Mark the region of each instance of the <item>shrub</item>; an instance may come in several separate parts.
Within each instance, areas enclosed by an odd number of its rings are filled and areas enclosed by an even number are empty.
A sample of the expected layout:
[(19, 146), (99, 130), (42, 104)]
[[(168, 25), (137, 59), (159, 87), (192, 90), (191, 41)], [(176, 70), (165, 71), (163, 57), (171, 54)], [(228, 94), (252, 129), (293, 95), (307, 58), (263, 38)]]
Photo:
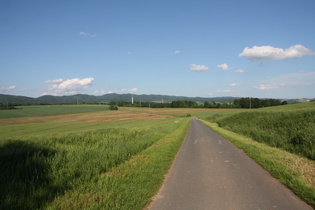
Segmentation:
[(109, 108), (109, 110), (118, 110), (118, 106), (116, 105), (110, 105)]

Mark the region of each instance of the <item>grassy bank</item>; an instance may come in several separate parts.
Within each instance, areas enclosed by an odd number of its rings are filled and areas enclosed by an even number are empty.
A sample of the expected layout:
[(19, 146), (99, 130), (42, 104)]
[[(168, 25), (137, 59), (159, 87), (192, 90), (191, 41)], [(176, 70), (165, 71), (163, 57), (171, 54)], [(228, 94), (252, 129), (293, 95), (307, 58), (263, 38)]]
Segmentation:
[(315, 207), (315, 119), (315, 103), (307, 103), (303, 104), (295, 104), (276, 107), (272, 107), (254, 110), (250, 110), (234, 114), (208, 116), (203, 118), (204, 123), (217, 132), (231, 141), (264, 168), (301, 198), (314, 207)]
[(315, 103), (306, 103), (304, 104), (296, 104), (262, 109), (243, 112), (232, 115), (210, 117), (206, 119), (209, 121), (218, 123), (220, 127), (227, 129), (239, 134), (249, 137), (258, 142), (262, 142), (274, 147), (281, 148), (285, 150), (310, 159), (315, 160)]
[[(163, 179), (163, 175), (170, 165), (172, 159), (176, 153), (186, 131), (188, 127), (188, 119), (168, 119), (157, 125), (154, 121), (148, 121), (141, 126), (135, 127), (131, 125), (123, 128), (111, 128), (84, 132), (60, 134), (56, 136), (30, 136), (23, 138), (13, 138), (0, 140), (0, 180), (1, 187), (0, 194), (0, 209), (30, 209), (55, 207), (60, 208), (73, 208), (82, 207), (89, 208), (94, 205), (99, 206), (110, 206), (114, 208), (117, 203), (117, 199), (125, 200), (134, 194), (128, 205), (138, 205), (137, 209), (143, 208), (148, 203), (150, 198), (145, 198), (136, 194), (143, 192), (144, 178), (158, 176), (154, 181), (147, 180), (148, 184), (156, 187), (144, 189), (151, 192), (150, 197), (154, 194)], [(139, 170), (137, 176), (130, 175), (131, 171), (119, 172), (121, 167), (127, 167), (131, 163), (135, 170)], [(161, 148), (155, 150), (151, 153), (146, 153), (146, 148), (154, 148), (160, 145), (170, 155), (158, 155), (157, 152), (161, 152)], [(131, 184), (132, 182), (135, 190), (126, 192), (113, 192)], [(143, 154), (152, 161), (151, 166), (143, 167)], [(169, 149), (165, 148), (169, 142), (173, 142)], [(117, 177), (116, 173), (122, 178), (114, 181)], [(169, 139), (168, 135), (176, 135)], [(154, 159), (150, 159), (154, 152)], [(139, 181), (138, 176), (143, 178)]]
[(259, 164), (268, 171), (276, 178), (290, 189), (297, 195), (302, 199), (314, 207), (315, 207), (315, 162), (306, 158), (293, 154), (281, 149), (268, 146), (266, 144), (257, 142), (251, 139), (227, 130), (220, 127), (215, 123), (211, 123), (207, 121), (202, 120), (206, 125), (224, 137), (228, 139), (235, 144), (238, 148), (242, 149), (245, 153)]

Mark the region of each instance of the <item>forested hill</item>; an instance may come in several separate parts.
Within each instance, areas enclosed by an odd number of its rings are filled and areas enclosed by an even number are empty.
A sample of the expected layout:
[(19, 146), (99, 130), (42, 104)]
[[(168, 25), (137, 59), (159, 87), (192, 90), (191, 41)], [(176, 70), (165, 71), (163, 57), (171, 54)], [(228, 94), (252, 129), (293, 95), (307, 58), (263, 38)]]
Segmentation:
[[(8, 95), (0, 94), (0, 103), (12, 103), (16, 104), (37, 103), (47, 104), (70, 103), (108, 103), (112, 101), (131, 101), (132, 94), (118, 94), (112, 93), (114, 94), (106, 94), (101, 96), (97, 96), (84, 94), (80, 94), (68, 96), (57, 96), (47, 95), (36, 98), (22, 96)], [(211, 98), (193, 97), (178, 96), (160, 95), (139, 95), (133, 94), (134, 101), (151, 102), (161, 102), (162, 100), (165, 102), (169, 102), (182, 100), (187, 101), (195, 101), (200, 103), (204, 103), (206, 101), (220, 103), (233, 103), (235, 97), (215, 97)]]

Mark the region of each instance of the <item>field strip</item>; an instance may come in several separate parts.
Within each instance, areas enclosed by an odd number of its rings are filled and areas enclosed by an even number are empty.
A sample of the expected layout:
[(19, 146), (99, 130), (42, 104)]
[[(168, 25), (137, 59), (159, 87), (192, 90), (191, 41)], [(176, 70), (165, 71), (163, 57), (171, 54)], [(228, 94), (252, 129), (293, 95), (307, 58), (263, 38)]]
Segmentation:
[(80, 113), (74, 114), (57, 115), (51, 116), (40, 116), (28, 117), (18, 118), (0, 119), (0, 125), (24, 124), (35, 123), (52, 123), (73, 122), (103, 122), (120, 121), (141, 120), (154, 119), (171, 118), (174, 116), (163, 115), (159, 115), (151, 113), (125, 112), (127, 111), (99, 111), (97, 112)]
[(183, 115), (190, 114), (203, 113), (220, 112), (235, 111), (239, 111), (243, 109), (211, 109), (191, 108), (154, 108), (148, 109), (150, 108), (131, 107), (122, 107), (119, 109), (123, 111), (138, 112), (147, 113), (163, 115)]

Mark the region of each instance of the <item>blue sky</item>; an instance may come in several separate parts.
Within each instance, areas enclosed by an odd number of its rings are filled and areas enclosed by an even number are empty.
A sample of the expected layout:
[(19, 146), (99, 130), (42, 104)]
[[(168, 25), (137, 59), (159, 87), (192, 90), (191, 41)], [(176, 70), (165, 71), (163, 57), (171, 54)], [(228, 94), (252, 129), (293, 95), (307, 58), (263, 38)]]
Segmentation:
[(315, 0), (309, 0), (267, 0), (263, 1), (249, 0), (240, 1), (230, 0), (141, 0), (63, 1), (59, 0), (49, 1), (0, 0), (0, 93), (36, 97), (47, 94), (54, 95), (70, 95), (80, 93), (95, 95), (110, 93), (159, 94), (183, 96), (215, 97), (220, 96), (286, 98), (315, 98)]

